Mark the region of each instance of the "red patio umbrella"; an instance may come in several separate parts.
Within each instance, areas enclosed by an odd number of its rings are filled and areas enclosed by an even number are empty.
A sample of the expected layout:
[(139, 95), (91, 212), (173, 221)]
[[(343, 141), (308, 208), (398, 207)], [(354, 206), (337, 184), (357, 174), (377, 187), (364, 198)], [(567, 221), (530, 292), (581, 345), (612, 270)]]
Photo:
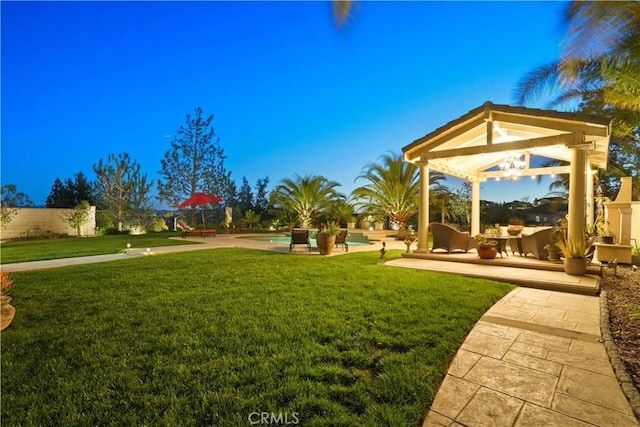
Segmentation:
[[(193, 194), (190, 198), (178, 205), (178, 209), (183, 209), (189, 206), (205, 205), (206, 204), (219, 203), (223, 201), (223, 199), (219, 197), (211, 195), (202, 192), (198, 192)], [(202, 212), (203, 224), (204, 226), (204, 209)]]

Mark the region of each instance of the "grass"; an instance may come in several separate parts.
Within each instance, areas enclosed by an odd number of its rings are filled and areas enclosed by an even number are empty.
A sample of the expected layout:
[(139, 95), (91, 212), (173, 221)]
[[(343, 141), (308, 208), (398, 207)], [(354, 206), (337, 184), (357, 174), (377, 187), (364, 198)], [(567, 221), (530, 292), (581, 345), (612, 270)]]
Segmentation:
[(120, 235), (98, 236), (89, 238), (85, 237), (67, 237), (45, 240), (27, 240), (1, 243), (1, 260), (2, 264), (33, 261), (119, 253), (125, 250), (127, 243), (131, 244), (133, 248), (140, 248), (188, 244), (192, 244), (193, 242), (168, 239), (180, 235), (179, 233), (171, 232), (160, 232), (140, 235)]
[[(513, 286), (492, 281), (380, 266), (377, 252), (357, 253), (328, 258), (289, 255), (244, 249), (217, 249), (135, 258), (107, 263), (14, 274), (13, 305), (18, 309), (13, 323), (2, 335), (2, 420), (5, 425), (201, 425), (232, 426), (249, 425), (249, 415), (254, 412), (282, 413), (306, 426), (386, 425), (391, 426), (418, 425), (426, 413), (457, 349), (478, 318)], [(389, 258), (399, 257), (400, 251), (389, 251)]]

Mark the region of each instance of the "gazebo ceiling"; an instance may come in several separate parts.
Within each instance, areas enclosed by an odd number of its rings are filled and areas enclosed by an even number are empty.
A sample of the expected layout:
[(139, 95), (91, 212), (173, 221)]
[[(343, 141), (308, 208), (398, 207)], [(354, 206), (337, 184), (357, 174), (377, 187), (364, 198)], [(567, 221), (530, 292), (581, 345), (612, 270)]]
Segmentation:
[(569, 172), (568, 166), (542, 167), (531, 161), (532, 157), (540, 157), (564, 161), (570, 161), (572, 148), (587, 149), (591, 168), (607, 168), (611, 119), (588, 115), (487, 103), (446, 124), (403, 148), (405, 161), (420, 164), (428, 163), (430, 168), (471, 181), (480, 181), (491, 177), (498, 178), (504, 174), (500, 167), (509, 157), (512, 161), (516, 158), (525, 162), (518, 170), (520, 175), (540, 175)]

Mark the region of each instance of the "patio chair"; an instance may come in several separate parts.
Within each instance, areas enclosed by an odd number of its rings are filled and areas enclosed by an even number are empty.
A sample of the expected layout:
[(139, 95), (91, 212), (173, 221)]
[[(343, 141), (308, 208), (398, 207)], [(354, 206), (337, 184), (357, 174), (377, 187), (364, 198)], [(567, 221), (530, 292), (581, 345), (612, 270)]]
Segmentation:
[(297, 229), (292, 229), (291, 232), (290, 253), (292, 251), (296, 244), (300, 244), (307, 245), (310, 252), (312, 249), (309, 236), (309, 230)]
[(205, 234), (209, 234), (215, 237), (218, 230), (212, 229), (194, 229), (190, 227), (180, 220), (177, 220), (177, 225), (181, 228), (182, 232), (182, 238), (186, 238), (187, 234), (200, 234), (201, 238), (205, 236)]
[(348, 230), (341, 230), (339, 234), (336, 236), (335, 245), (337, 249), (338, 245), (342, 245), (343, 250), (348, 253), (349, 247), (347, 241)]
[(437, 249), (442, 249), (450, 253), (457, 250), (466, 252), (471, 249), (476, 248), (477, 244), (475, 239), (466, 232), (461, 232), (448, 225), (440, 223), (431, 223), (429, 226), (431, 230), (433, 239), (432, 252)]
[(547, 250), (543, 247), (548, 243), (552, 228), (545, 228), (537, 231), (529, 235), (522, 235), (521, 242), (518, 246), (518, 250), (521, 256), (525, 257), (530, 254), (534, 256), (539, 260), (544, 260), (548, 259)]

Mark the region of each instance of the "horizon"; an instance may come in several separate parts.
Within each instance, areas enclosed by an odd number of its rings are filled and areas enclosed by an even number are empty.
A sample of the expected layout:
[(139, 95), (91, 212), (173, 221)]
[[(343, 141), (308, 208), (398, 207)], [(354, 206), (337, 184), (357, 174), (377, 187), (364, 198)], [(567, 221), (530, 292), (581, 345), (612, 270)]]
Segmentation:
[[(156, 184), (162, 156), (169, 148), (169, 139), (198, 105), (206, 115), (214, 114), (213, 126), (225, 153), (225, 166), (239, 186), (244, 175), (254, 189), (257, 180), (268, 176), (270, 191), (284, 178), (316, 174), (341, 183), (341, 191), (348, 194), (361, 182), (353, 182), (364, 166), (389, 151), (399, 153), (404, 146), (489, 100), (497, 104), (513, 104), (511, 95), (516, 83), (531, 69), (557, 59), (565, 33), (562, 24), (563, 2), (357, 2), (353, 17), (344, 27), (335, 28), (329, 2), (121, 2), (2, 2), (2, 184), (14, 184), (37, 205), (43, 205), (56, 178), (65, 180), (82, 171), (93, 182), (93, 165), (110, 154), (127, 152)], [(546, 178), (539, 184), (526, 180), (482, 183), (481, 198), (498, 202), (545, 197), (550, 180)], [(455, 189), (457, 180), (447, 175), (445, 185)], [(166, 206), (154, 199), (155, 208)]]

